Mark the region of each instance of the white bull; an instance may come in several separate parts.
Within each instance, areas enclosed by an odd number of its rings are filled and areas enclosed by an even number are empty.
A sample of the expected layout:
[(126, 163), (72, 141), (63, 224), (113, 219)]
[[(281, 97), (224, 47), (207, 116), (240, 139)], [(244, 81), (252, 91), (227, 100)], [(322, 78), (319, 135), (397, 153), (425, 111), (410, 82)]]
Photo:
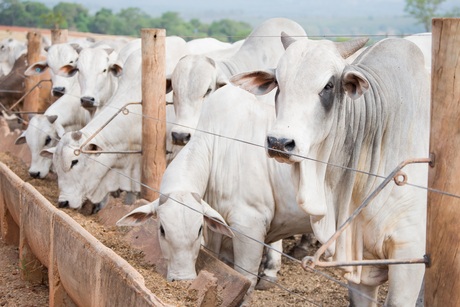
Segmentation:
[(227, 59), (213, 58), (203, 55), (188, 55), (181, 59), (177, 65), (171, 77), (171, 82), (174, 98), (174, 107), (176, 114), (176, 121), (172, 131), (172, 140), (175, 145), (183, 146), (190, 140), (198, 121), (203, 102), (212, 92), (228, 83), (228, 79), (236, 73), (268, 67), (275, 67), (284, 50), (279, 38), (282, 30), (300, 36), (306, 36), (304, 29), (294, 21), (283, 18), (274, 18), (265, 21), (251, 32), (237, 52)]
[[(311, 232), (310, 222), (307, 215), (296, 204), (294, 194), (294, 186), (289, 182), (290, 168), (267, 158), (262, 145), (265, 133), (273, 121), (275, 114), (273, 105), (258, 101), (255, 96), (229, 85), (215, 92), (204, 105), (198, 126), (199, 130), (190, 141), (179, 153), (167, 168), (162, 179), (160, 191), (163, 196), (159, 200), (136, 209), (119, 221), (117, 225), (137, 225), (153, 214), (157, 213), (162, 252), (168, 263), (168, 280), (191, 279), (196, 278), (195, 263), (199, 250), (203, 224), (203, 219), (213, 232), (209, 232), (206, 237), (206, 245), (225, 260), (234, 264), (234, 268), (251, 280), (252, 289), (256, 284), (259, 267), (262, 257), (264, 246), (254, 240), (271, 243), (295, 234)], [(232, 232), (224, 226), (225, 222), (235, 230), (233, 239), (221, 236), (233, 236)], [(234, 138), (243, 141), (237, 143)], [(255, 146), (248, 143), (260, 144)]]
[[(429, 75), (424, 66), (423, 55), (415, 44), (403, 39), (389, 39), (383, 40), (366, 49), (351, 65), (345, 59), (363, 46), (364, 42), (335, 43), (325, 40), (294, 39), (284, 35), (283, 40), (286, 51), (275, 70), (258, 71), (236, 76), (231, 81), (256, 94), (263, 94), (277, 87), (277, 118), (267, 137), (268, 154), (280, 162), (292, 164), (297, 203), (310, 216), (314, 233), (320, 242), (325, 243), (382, 180), (364, 173), (387, 176), (401, 162), (410, 158), (424, 158), (428, 156), (430, 89)], [(426, 191), (407, 186), (399, 187), (391, 181), (357, 217), (351, 226), (327, 250), (327, 256), (336, 261), (421, 258), (425, 254)], [(359, 295), (360, 291), (376, 300), (379, 285), (388, 280), (388, 294), (384, 306), (414, 306), (424, 275), (424, 264), (380, 265), (344, 267), (351, 288), (350, 297), (352, 306), (375, 306), (373, 301)], [(404, 169), (411, 183), (423, 186), (427, 185), (427, 165), (409, 165)], [(330, 163), (314, 163), (303, 157)], [(358, 169), (363, 174), (349, 169)]]

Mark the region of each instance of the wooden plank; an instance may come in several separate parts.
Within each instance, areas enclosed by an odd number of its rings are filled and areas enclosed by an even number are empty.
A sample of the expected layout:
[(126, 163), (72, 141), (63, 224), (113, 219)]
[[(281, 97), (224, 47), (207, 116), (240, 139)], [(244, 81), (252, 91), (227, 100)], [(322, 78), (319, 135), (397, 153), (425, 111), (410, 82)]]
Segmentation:
[(52, 44), (66, 43), (68, 39), (68, 30), (66, 29), (52, 29), (51, 32), (51, 40)]
[[(31, 91), (34, 86), (40, 81), (40, 76), (28, 76), (25, 80), (25, 93), (31, 92), (25, 97), (24, 102), (24, 111), (33, 112), (37, 112), (39, 107), (39, 94), (40, 89), (37, 87), (32, 91)], [(27, 37), (28, 50), (27, 53), (27, 63), (35, 63), (40, 60), (41, 46), (42, 37), (41, 33), (37, 32), (28, 32)], [(27, 122), (29, 120), (29, 116), (25, 113), (24, 118)]]
[[(460, 18), (437, 18), (433, 20), (432, 41), (433, 61), (432, 65), (431, 122), (430, 152), (435, 154), (435, 164), (429, 171), (429, 188), (435, 189), (456, 195), (460, 195), (460, 160), (458, 154), (460, 148)], [(459, 250), (460, 242), (460, 199), (446, 195), (433, 192), (428, 192), (427, 228), (427, 252), (432, 264), (426, 269), (425, 286), (425, 306), (460, 306), (460, 254)]]
[(143, 110), (142, 125), (142, 160), (141, 181), (144, 185), (141, 186), (141, 197), (147, 200), (152, 201), (159, 197), (159, 193), (154, 192), (159, 190), (160, 184), (166, 165), (166, 114), (165, 91), (166, 87), (165, 64), (165, 45), (166, 31), (163, 29), (141, 29), (142, 49), (142, 106)]

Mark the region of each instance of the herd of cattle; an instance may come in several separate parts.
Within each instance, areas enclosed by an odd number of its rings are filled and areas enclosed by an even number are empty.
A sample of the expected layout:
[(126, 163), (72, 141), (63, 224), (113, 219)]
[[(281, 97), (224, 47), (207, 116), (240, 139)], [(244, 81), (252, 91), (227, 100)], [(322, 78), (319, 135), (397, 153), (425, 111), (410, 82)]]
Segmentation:
[[(251, 280), (251, 290), (256, 287), (265, 243), (272, 245), (262, 275), (274, 281), (281, 264), (281, 240), (296, 234), (314, 234), (320, 243), (326, 242), (364, 200), (400, 162), (410, 158), (428, 157), (431, 39), (429, 34), (404, 38), (388, 38), (368, 46), (365, 38), (338, 43), (327, 40), (309, 40), (303, 28), (289, 19), (273, 18), (262, 23), (244, 40), (230, 45), (209, 38), (186, 41), (178, 37), (166, 37), (167, 101), (174, 101), (166, 108), (168, 165), (162, 179), (159, 199), (135, 209), (118, 221), (117, 225), (138, 225), (157, 215), (161, 248), (168, 265), (167, 277), (170, 281), (196, 278), (195, 262), (202, 243)], [(28, 66), (25, 75), (51, 74), (52, 94), (58, 98), (43, 114), (32, 117), (16, 144), (27, 143), (32, 157), (29, 173), (33, 178), (45, 178), (51, 170), (56, 173), (60, 192), (58, 206), (79, 209), (86, 200), (96, 204), (95, 211), (103, 207), (112, 191), (129, 191), (126, 202), (131, 204), (140, 190), (141, 156), (122, 152), (141, 150), (142, 104), (131, 104), (141, 101), (141, 40), (75, 41), (46, 47), (46, 59)], [(327, 251), (325, 256), (328, 260), (343, 261), (370, 259), (403, 259), (423, 256), (425, 252), (426, 192), (412, 187), (389, 184)], [(423, 281), (424, 264), (342, 267), (350, 287), (349, 295), (352, 306), (375, 306), (379, 286), (389, 280), (386, 306), (414, 306)], [(12, 40), (2, 42), (0, 53), (2, 73), (6, 75), (21, 51), (7, 45)], [(427, 165), (408, 165), (405, 170), (411, 183), (423, 186), (427, 183)], [(130, 113), (116, 115), (124, 106)]]

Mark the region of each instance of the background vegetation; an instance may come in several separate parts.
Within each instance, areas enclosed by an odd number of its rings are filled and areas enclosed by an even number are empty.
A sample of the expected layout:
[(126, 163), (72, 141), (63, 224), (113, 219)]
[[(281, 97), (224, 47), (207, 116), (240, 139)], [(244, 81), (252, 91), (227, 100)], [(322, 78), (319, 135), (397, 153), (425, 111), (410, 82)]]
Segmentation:
[(78, 3), (60, 2), (51, 9), (39, 2), (14, 0), (1, 0), (0, 5), (0, 24), (5, 25), (42, 28), (65, 29), (72, 31), (139, 37), (141, 28), (163, 28), (167, 30), (168, 35), (178, 35), (184, 38), (209, 37), (215, 37), (222, 41), (233, 42), (246, 37), (252, 31), (252, 26), (245, 22), (224, 19), (207, 24), (201, 22), (197, 19), (192, 19), (188, 22), (183, 20), (176, 12), (167, 12), (155, 19), (138, 8), (131, 8), (123, 9), (114, 14), (111, 9), (103, 8), (92, 16), (87, 9)]
[[(263, 18), (252, 17), (249, 21), (237, 21), (229, 19), (223, 19), (205, 23), (196, 18), (185, 22), (177, 12), (167, 12), (158, 17), (153, 17), (138, 8), (125, 8), (116, 13), (107, 8), (103, 8), (93, 14), (81, 4), (68, 2), (61, 2), (51, 8), (40, 2), (19, 0), (0, 0), (0, 24), (4, 25), (43, 28), (66, 29), (73, 31), (139, 37), (141, 28), (165, 28), (168, 35), (178, 35), (187, 40), (199, 37), (215, 37), (222, 41), (234, 42), (247, 36), (251, 31), (253, 26), (262, 22)], [(439, 13), (439, 6), (447, 0), (405, 0), (406, 6), (404, 11), (409, 14), (405, 16), (385, 17), (342, 18), (332, 17), (300, 17), (295, 19), (306, 31), (310, 37), (336, 37), (332, 39), (341, 39), (341, 36), (354, 36), (365, 35), (379, 39), (385, 36), (398, 35), (407, 35), (420, 32), (431, 31), (431, 17), (460, 17), (460, 8), (456, 7), (449, 12)], [(244, 20), (242, 16), (238, 16), (240, 20)]]

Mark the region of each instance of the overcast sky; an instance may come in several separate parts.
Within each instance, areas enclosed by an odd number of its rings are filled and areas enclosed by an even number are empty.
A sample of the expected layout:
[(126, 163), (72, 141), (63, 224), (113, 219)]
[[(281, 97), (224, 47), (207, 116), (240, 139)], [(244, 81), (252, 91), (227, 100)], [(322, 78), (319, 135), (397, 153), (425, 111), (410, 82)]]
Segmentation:
[[(156, 17), (167, 11), (179, 12), (181, 17), (187, 20), (196, 17), (203, 19), (203, 14), (210, 18), (214, 16), (220, 19), (224, 16), (235, 19), (235, 16), (255, 17), (260, 18), (283, 17), (292, 18), (309, 16), (340, 17), (365, 17), (398, 16), (407, 15), (404, 11), (405, 0), (329, 0), (325, 1), (317, 0), (226, 0), (137, 0), (81, 0), (72, 2), (81, 4), (93, 13), (102, 8), (110, 8), (115, 13), (124, 8), (133, 7), (140, 8), (153, 17)], [(442, 7), (442, 9), (460, 5), (459, 0), (446, 0)], [(54, 0), (37, 0), (51, 7), (62, 1)]]

